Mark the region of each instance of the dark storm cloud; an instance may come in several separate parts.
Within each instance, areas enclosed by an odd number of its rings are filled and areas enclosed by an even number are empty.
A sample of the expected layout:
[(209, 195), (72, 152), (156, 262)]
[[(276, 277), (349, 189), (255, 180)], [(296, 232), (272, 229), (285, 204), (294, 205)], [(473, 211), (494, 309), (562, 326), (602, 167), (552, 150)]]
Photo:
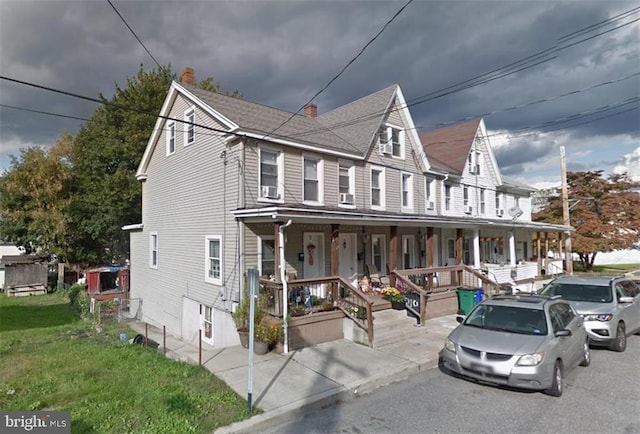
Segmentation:
[[(402, 2), (256, 2), (113, 2), (156, 59), (178, 73), (185, 66), (193, 66), (199, 79), (211, 76), (226, 89), (239, 89), (247, 99), (294, 112), (332, 78), (401, 6)], [(408, 101), (508, 64), (557, 44), (558, 38), (637, 6), (632, 2), (538, 2), (492, 1), (452, 2), (416, 1), (407, 8), (346, 72), (316, 100), (321, 113), (397, 82)], [(156, 66), (105, 1), (69, 2), (2, 1), (0, 5), (1, 74), (94, 97), (101, 93), (112, 96), (115, 82), (122, 84), (144, 63), (145, 69)], [(544, 64), (486, 84), (412, 106), (411, 111), (417, 126), (427, 129), (489, 112), (497, 112), (485, 118), (489, 130), (522, 130), (523, 134), (542, 124), (609, 105), (615, 105), (640, 93), (638, 78), (509, 112), (502, 109), (590, 86), (640, 71), (637, 25), (615, 31), (557, 53), (558, 58)], [(65, 130), (75, 133), (82, 123), (0, 108), (2, 154), (10, 143), (50, 144)], [(88, 118), (96, 105), (1, 81), (0, 88), (2, 103)], [(539, 160), (558, 149), (553, 136), (519, 137), (515, 134), (508, 147), (496, 151), (497, 158), (509, 173), (517, 173), (524, 163)], [(626, 134), (639, 137), (638, 111), (564, 131), (576, 138)]]

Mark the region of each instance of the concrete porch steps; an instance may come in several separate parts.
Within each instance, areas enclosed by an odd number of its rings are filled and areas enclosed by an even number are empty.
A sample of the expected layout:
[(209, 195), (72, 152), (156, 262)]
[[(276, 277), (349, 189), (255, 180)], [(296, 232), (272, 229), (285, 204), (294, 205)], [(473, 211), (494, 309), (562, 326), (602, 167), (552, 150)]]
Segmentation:
[(399, 310), (387, 309), (374, 312), (374, 337), (373, 348), (379, 348), (397, 342), (422, 336), (426, 333), (426, 328), (417, 326), (417, 319), (414, 317), (409, 317), (405, 310)]

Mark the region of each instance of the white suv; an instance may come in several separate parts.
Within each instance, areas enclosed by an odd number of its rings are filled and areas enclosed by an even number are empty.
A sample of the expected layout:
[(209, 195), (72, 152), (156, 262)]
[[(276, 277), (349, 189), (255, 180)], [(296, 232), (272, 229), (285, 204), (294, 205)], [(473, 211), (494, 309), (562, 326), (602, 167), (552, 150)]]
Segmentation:
[(563, 299), (570, 301), (576, 310), (583, 318), (591, 342), (595, 344), (607, 345), (610, 349), (620, 352), (625, 351), (628, 335), (640, 332), (640, 291), (636, 283), (627, 277), (581, 276), (563, 276), (554, 280), (539, 291), (540, 294), (551, 296), (556, 295), (561, 295)]

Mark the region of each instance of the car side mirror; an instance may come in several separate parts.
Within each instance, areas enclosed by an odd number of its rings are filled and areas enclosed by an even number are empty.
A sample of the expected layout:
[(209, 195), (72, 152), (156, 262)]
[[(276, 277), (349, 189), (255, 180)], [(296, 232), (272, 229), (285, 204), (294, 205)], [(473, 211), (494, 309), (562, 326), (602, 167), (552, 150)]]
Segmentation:
[(619, 303), (633, 303), (634, 300), (633, 297), (623, 296), (621, 297), (619, 297), (618, 300)]
[(571, 330), (563, 329), (561, 330), (557, 330), (559, 331), (555, 332), (555, 336), (558, 337), (571, 336), (572, 334)]
[(456, 321), (461, 324), (464, 320), (465, 318), (462, 316), (456, 316)]

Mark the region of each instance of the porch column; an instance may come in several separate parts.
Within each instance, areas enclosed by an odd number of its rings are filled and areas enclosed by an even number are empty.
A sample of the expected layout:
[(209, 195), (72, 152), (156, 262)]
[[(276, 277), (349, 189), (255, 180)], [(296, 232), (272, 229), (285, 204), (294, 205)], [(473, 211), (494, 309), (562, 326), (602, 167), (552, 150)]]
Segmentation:
[(434, 266), (434, 227), (427, 227), (426, 244), (426, 267), (429, 268)]
[(273, 224), (274, 230), (274, 271), (275, 275), (274, 277), (276, 283), (282, 283), (280, 271), (280, 253), (279, 255), (280, 250), (279, 235), (280, 228), (282, 224), (281, 222), (276, 222)]
[[(331, 224), (331, 242), (330, 265), (330, 276), (339, 276), (339, 224)], [(338, 300), (338, 287), (335, 283), (331, 285), (332, 299), (334, 300)]]
[(536, 253), (537, 260), (538, 276), (541, 276), (542, 272), (542, 268), (541, 247), (541, 234), (540, 232), (536, 232), (536, 243), (537, 255)]
[[(390, 226), (390, 248), (389, 266), (390, 271), (397, 269), (398, 245), (397, 226)], [(391, 287), (395, 287), (396, 283), (395, 276), (389, 274), (389, 283)]]
[(510, 266), (515, 266), (516, 264), (516, 258), (515, 241), (515, 237), (513, 231), (510, 231), (508, 235), (509, 237), (509, 246), (510, 262)]
[[(456, 265), (459, 265), (463, 263), (464, 251), (464, 230), (459, 227), (456, 231)], [(462, 270), (459, 270), (457, 273), (456, 285), (462, 285)]]
[[(427, 227), (426, 244), (426, 267), (430, 268), (434, 266), (434, 227)], [(430, 291), (433, 287), (433, 273), (428, 274), (428, 288)]]
[(480, 256), (479, 229), (474, 227), (473, 232), (473, 250), (474, 264), (474, 268), (479, 269), (480, 267)]
[(544, 232), (545, 250), (545, 257), (544, 261), (545, 267), (545, 273), (549, 275), (549, 254), (548, 256), (549, 249), (549, 245), (548, 232)]

